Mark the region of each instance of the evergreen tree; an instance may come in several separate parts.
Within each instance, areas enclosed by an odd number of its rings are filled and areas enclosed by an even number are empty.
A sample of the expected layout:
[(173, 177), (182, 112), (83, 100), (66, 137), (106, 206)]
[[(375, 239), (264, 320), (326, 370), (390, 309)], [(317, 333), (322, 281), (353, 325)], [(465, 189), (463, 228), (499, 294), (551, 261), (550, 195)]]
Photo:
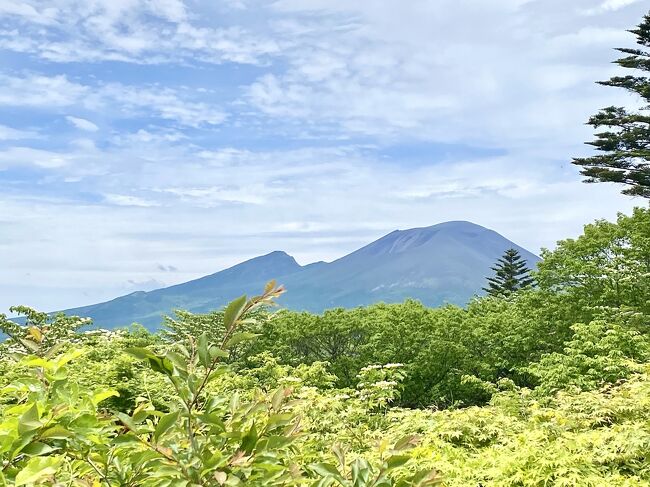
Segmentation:
[(526, 265), (526, 263), (516, 249), (511, 248), (507, 250), (502, 257), (497, 260), (497, 264), (491, 268), (495, 272), (495, 276), (488, 278), (488, 287), (482, 289), (490, 295), (496, 297), (501, 296), (507, 296), (518, 290), (531, 286), (535, 282), (530, 275), (530, 270)]
[(619, 66), (640, 71), (628, 76), (616, 76), (607, 81), (598, 82), (602, 85), (618, 87), (640, 96), (643, 106), (640, 111), (633, 112), (621, 107), (609, 106), (590, 118), (588, 124), (597, 129), (606, 128), (606, 130), (595, 134), (596, 140), (587, 143), (603, 153), (590, 157), (573, 159), (573, 163), (582, 167), (581, 174), (587, 177), (586, 182), (616, 182), (628, 186), (621, 193), (650, 198), (650, 78), (640, 75), (650, 71), (650, 51), (643, 48), (650, 48), (650, 13), (648, 13), (638, 27), (630, 32), (636, 35), (640, 49), (618, 48), (625, 56), (614, 62)]

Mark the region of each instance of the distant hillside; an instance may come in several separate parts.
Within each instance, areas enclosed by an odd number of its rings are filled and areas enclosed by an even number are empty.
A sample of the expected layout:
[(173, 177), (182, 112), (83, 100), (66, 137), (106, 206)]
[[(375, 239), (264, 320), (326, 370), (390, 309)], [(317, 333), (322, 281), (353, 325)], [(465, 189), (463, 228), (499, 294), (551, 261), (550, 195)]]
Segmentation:
[(127, 325), (136, 322), (153, 329), (160, 325), (162, 315), (179, 308), (197, 312), (204, 312), (218, 308), (239, 295), (259, 293), (266, 281), (274, 278), (285, 285), (288, 291), (279, 301), (281, 305), (291, 309), (319, 312), (332, 307), (353, 307), (379, 302), (399, 302), (413, 297), (433, 307), (444, 303), (465, 304), (474, 294), (479, 294), (487, 276), (492, 275), (490, 268), (507, 248), (517, 248), (531, 268), (539, 261), (538, 257), (493, 231), (469, 222), (453, 221), (427, 227), (393, 232), (352, 253), (330, 263), (320, 262), (301, 267), (288, 253), (278, 251), (246, 261), (225, 270), (181, 284), (148, 292), (137, 292), (102, 303), (68, 310), (66, 313), (92, 317), (96, 326), (108, 328)]

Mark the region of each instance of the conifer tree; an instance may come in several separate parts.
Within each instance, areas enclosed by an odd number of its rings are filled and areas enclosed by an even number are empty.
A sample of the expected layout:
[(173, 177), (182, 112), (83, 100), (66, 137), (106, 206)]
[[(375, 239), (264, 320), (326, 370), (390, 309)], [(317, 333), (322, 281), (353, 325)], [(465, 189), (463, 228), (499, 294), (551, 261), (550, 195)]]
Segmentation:
[(617, 48), (625, 55), (614, 62), (621, 67), (636, 70), (635, 75), (616, 76), (607, 81), (598, 82), (602, 85), (623, 88), (639, 97), (643, 106), (637, 111), (629, 111), (625, 108), (611, 106), (603, 109), (589, 119), (588, 124), (597, 129), (606, 129), (595, 134), (596, 140), (586, 143), (595, 147), (601, 154), (584, 158), (574, 158), (573, 163), (582, 167), (581, 174), (587, 177), (586, 182), (616, 182), (628, 186), (621, 192), (625, 194), (650, 198), (650, 79), (642, 72), (650, 72), (650, 33), (650, 12), (637, 27), (629, 32), (636, 35), (639, 48)]
[(526, 266), (526, 262), (515, 248), (507, 249), (502, 257), (497, 260), (497, 264), (491, 268), (495, 273), (494, 277), (488, 277), (488, 287), (482, 289), (490, 295), (496, 297), (503, 296), (507, 296), (518, 290), (531, 286), (535, 282), (530, 275), (530, 269)]

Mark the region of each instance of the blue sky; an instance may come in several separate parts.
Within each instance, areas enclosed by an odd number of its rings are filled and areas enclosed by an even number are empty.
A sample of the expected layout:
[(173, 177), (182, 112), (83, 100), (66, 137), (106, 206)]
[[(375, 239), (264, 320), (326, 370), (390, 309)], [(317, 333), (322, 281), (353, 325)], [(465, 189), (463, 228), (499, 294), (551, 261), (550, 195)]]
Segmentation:
[(133, 291), (177, 283), (219, 270), (239, 261), (277, 249), (288, 251), (301, 263), (334, 259), (390, 231), (460, 219), (487, 226), (535, 252), (561, 238), (578, 235), (582, 225), (596, 218), (611, 218), (641, 202), (620, 195), (616, 186), (582, 184), (570, 157), (589, 153), (582, 143), (592, 137), (584, 121), (599, 108), (611, 104), (634, 106), (638, 101), (621, 92), (593, 84), (617, 72), (613, 47), (631, 45), (634, 37), (624, 31), (636, 25), (645, 11), (642, 0), (441, 0), (435, 1), (251, 0), (195, 1), (172, 0), (2, 0), (0, 8), (0, 312), (17, 303), (51, 310), (93, 303)]

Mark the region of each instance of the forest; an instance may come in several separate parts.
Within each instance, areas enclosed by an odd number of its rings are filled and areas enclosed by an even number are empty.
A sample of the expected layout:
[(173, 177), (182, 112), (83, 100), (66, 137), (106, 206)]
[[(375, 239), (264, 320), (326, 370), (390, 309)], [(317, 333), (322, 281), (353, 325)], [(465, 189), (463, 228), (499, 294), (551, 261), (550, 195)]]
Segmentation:
[[(585, 225), (580, 236), (559, 241), (554, 249), (542, 250), (542, 261), (528, 274), (510, 253), (495, 265), (496, 275), (486, 282), (487, 296), (476, 296), (468, 305), (427, 308), (415, 300), (350, 309), (331, 309), (319, 315), (276, 308), (275, 300), (287, 290), (273, 280), (255, 297), (240, 296), (223, 309), (201, 315), (178, 309), (155, 334), (138, 325), (116, 330), (93, 329), (87, 318), (45, 313), (20, 305), (10, 310), (23, 321), (0, 315), (0, 330), (9, 337), (0, 346), (0, 485), (35, 486), (341, 486), (345, 487), (428, 486), (650, 486), (650, 209), (645, 205), (612, 221), (600, 220)], [(589, 181), (625, 184), (625, 194), (650, 198), (649, 116), (610, 106), (589, 120), (595, 128), (615, 127), (599, 134), (592, 145), (603, 154), (575, 160)], [(606, 85), (626, 88), (650, 102), (650, 83), (646, 77), (613, 77)], [(621, 49), (627, 55), (617, 62), (624, 68), (650, 70), (649, 54), (643, 50)], [(635, 32), (641, 46), (650, 46), (650, 14)]]
[(27, 318), (22, 326), (4, 317), (0, 326), (11, 338), (2, 345), (0, 403), (0, 452), (2, 485), (150, 485), (154, 486), (227, 485), (457, 486), (502, 485), (648, 485), (650, 478), (650, 210), (639, 208), (631, 215), (620, 215), (617, 222), (598, 221), (586, 226), (580, 238), (560, 241), (554, 250), (545, 251), (534, 277), (536, 284), (513, 292), (477, 298), (465, 307), (427, 308), (415, 301), (347, 310), (337, 308), (318, 315), (274, 309), (271, 304), (284, 290), (271, 281), (259, 297), (237, 299), (223, 310), (201, 315), (181, 311), (166, 319), (165, 328), (156, 335), (136, 326), (122, 330), (85, 330), (87, 319), (42, 313), (22, 306), (13, 310)]

